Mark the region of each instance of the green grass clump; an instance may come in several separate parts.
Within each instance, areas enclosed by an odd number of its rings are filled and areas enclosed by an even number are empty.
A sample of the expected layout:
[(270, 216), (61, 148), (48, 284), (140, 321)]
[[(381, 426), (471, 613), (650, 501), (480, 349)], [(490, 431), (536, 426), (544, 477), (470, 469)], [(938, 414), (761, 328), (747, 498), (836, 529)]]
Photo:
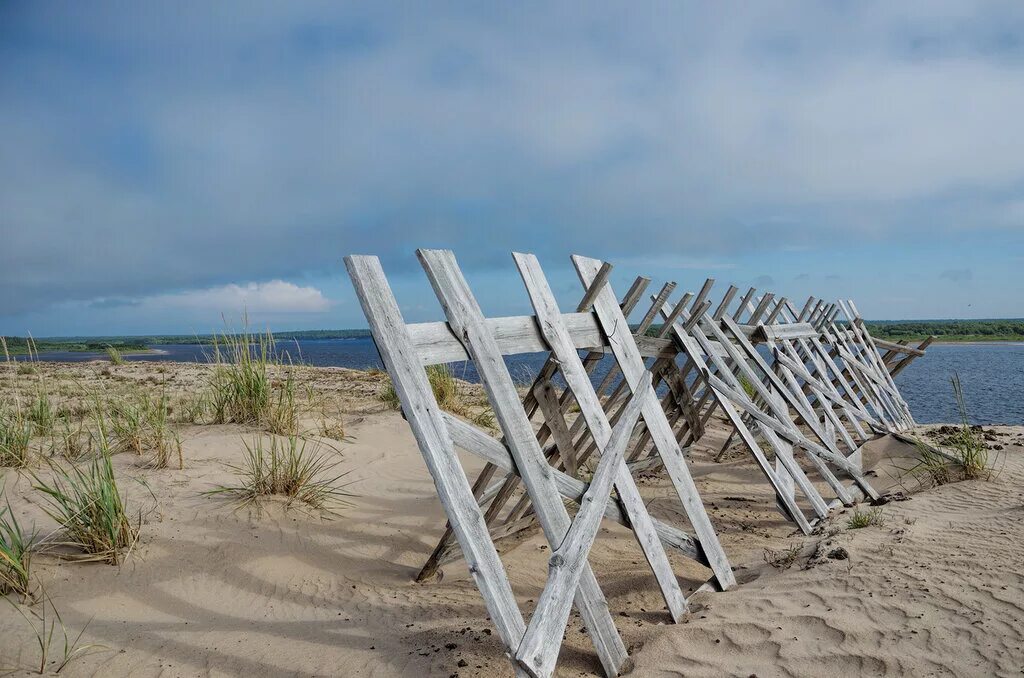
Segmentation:
[(34, 425), (17, 402), (12, 405), (5, 402), (0, 402), (0, 467), (23, 468), (29, 464), (29, 446), (32, 436)]
[(349, 496), (337, 483), (346, 473), (336, 473), (339, 462), (332, 460), (317, 443), (307, 446), (307, 441), (296, 434), (285, 438), (271, 437), (269, 445), (265, 444), (263, 437), (257, 437), (250, 443), (245, 444), (245, 453), (242, 465), (231, 467), (239, 479), (238, 484), (218, 487), (206, 494), (227, 496), (241, 506), (258, 504), (261, 498), (275, 495), (287, 498), (289, 502), (298, 501), (316, 509), (328, 509), (337, 504), (342, 497)]
[(442, 409), (455, 413), (459, 413), (465, 409), (459, 398), (457, 390), (457, 383), (453, 373), (449, 366), (445, 364), (431, 365), (426, 368), (427, 377), (436, 400)]
[(0, 595), (15, 593), (25, 597), (30, 593), (29, 577), (32, 550), (36, 540), (35, 532), (27, 535), (21, 528), (8, 501), (6, 508), (0, 508)]
[(983, 439), (971, 428), (965, 400), (959, 375), (954, 372), (951, 381), (960, 417), (960, 424), (953, 433), (940, 441), (944, 449), (944, 453), (922, 442), (916, 445), (918, 452), (917, 463), (908, 471), (913, 475), (933, 485), (937, 486), (961, 480), (980, 479), (989, 479), (993, 473), (988, 450)]
[(129, 520), (126, 502), (119, 491), (109, 453), (101, 453), (82, 469), (76, 466), (66, 469), (52, 464), (52, 480), (46, 480), (35, 475), (34, 488), (42, 493), (48, 502), (44, 509), (64, 530), (64, 545), (81, 550), (85, 555), (84, 559), (119, 564), (125, 552), (133, 546), (138, 534), (138, 525)]
[(28, 415), (28, 419), (34, 424), (34, 430), (36, 435), (45, 436), (50, 434), (53, 430), (56, 420), (56, 415), (55, 410), (47, 393), (40, 389), (29, 408)]
[(954, 373), (951, 379), (961, 421), (960, 429), (951, 437), (949, 441), (961, 467), (964, 479), (972, 479), (986, 477), (990, 474), (988, 450), (983, 440), (979, 438), (971, 428), (961, 383), (958, 373)]
[(740, 384), (745, 394), (751, 401), (755, 400), (758, 394), (756, 387), (745, 375), (740, 374), (737, 377)]
[(179, 468), (183, 468), (181, 440), (170, 424), (170, 406), (167, 396), (163, 394), (154, 398), (144, 391), (137, 391), (111, 403), (109, 410), (111, 428), (115, 441), (114, 452), (130, 451), (140, 456), (147, 452), (154, 454), (149, 465), (156, 468), (166, 468), (173, 459), (177, 459)]
[(862, 511), (857, 509), (847, 521), (847, 529), (859, 529), (870, 526), (884, 526), (885, 522), (881, 507)]
[[(272, 433), (290, 434), (295, 432), (298, 420), (295, 399), (296, 386), (290, 365), (286, 365), (275, 357), (273, 336), (268, 332), (257, 337), (244, 330), (241, 334), (226, 334), (219, 336), (214, 346), (214, 368), (211, 380), (211, 407), (215, 423), (238, 423), (262, 426)], [(274, 382), (271, 377), (271, 368), (289, 368), (284, 381)]]
[(388, 408), (396, 410), (400, 408), (401, 404), (393, 382), (390, 377), (386, 377), (381, 391), (378, 395), (378, 397)]
[(119, 350), (113, 346), (109, 345), (104, 348), (109, 360), (114, 365), (123, 365), (125, 361), (123, 356)]
[[(441, 409), (462, 416), (470, 416), (469, 409), (460, 397), (458, 391), (458, 382), (451, 369), (447, 364), (428, 365), (425, 369), (429, 384), (436, 400)], [(391, 409), (400, 409), (401, 403), (392, 380), (386, 376), (382, 389), (378, 395), (379, 399)], [(482, 420), (487, 425), (493, 424), (493, 420), (488, 420), (486, 414), (481, 414)]]

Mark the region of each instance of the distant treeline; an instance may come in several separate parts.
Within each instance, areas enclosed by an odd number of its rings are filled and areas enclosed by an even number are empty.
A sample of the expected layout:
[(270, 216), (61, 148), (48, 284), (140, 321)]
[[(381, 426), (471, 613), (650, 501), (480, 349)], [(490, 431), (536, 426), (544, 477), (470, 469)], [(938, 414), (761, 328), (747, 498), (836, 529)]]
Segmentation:
[(9, 355), (29, 355), (31, 345), (32, 352), (66, 351), (83, 352), (102, 352), (111, 346), (122, 352), (142, 351), (148, 349), (148, 343), (135, 338), (123, 337), (56, 338), (50, 339), (30, 340), (25, 337), (4, 337)]
[[(206, 345), (215, 343), (216, 335), (168, 335), (134, 336), (66, 337), (49, 337), (31, 340), (34, 350), (39, 352), (58, 351), (91, 352), (104, 352), (108, 346), (112, 346), (122, 352), (144, 350), (162, 345), (174, 344), (185, 345)], [(307, 330), (305, 331), (289, 331), (273, 333), (274, 341), (279, 343), (296, 340), (339, 339), (370, 337), (369, 330)], [(14, 355), (26, 355), (29, 351), (29, 339), (25, 337), (5, 337), (9, 354)]]
[(867, 321), (871, 334), (876, 337), (893, 341), (906, 340), (918, 340), (934, 335), (938, 341), (956, 342), (985, 341), (1024, 341), (1024, 319), (995, 319), (993, 320), (932, 320), (910, 321)]
[[(873, 336), (891, 341), (921, 340), (933, 334), (940, 341), (954, 342), (987, 341), (1024, 341), (1024, 319), (994, 320), (928, 320), (906, 321), (866, 321)], [(40, 338), (32, 342), (38, 352), (58, 351), (101, 352), (112, 346), (122, 352), (138, 351), (169, 344), (205, 345), (215, 343), (216, 335), (156, 335), (152, 336), (60, 337)], [(369, 330), (314, 330), (273, 332), (274, 341), (278, 343), (296, 340), (347, 339), (370, 337)], [(28, 339), (24, 337), (5, 337), (8, 351), (12, 356), (28, 354)], [(655, 325), (648, 331), (655, 335), (660, 326)]]

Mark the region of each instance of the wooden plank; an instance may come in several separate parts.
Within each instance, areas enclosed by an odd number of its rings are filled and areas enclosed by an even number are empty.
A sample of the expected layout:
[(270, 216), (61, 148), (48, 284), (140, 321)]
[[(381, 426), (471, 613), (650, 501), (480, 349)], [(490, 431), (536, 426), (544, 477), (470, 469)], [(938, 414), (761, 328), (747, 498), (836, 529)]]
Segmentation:
[(382, 360), (391, 377), (409, 424), (437, 489), (438, 495), (465, 556), (470, 573), (482, 595), (489, 614), (504, 645), (512, 650), (518, 647), (526, 627), (504, 570), (442, 419), (441, 414), (396, 302), (377, 258), (365, 256), (347, 256), (345, 263)]
[[(704, 508), (684, 458), (656, 394), (651, 390), (644, 402), (643, 419), (654, 440), (667, 472), (707, 559), (723, 590), (735, 585), (735, 579), (727, 558)], [(632, 391), (638, 388), (646, 368), (629, 333), (615, 333), (614, 328), (625, 326), (625, 319), (610, 288), (606, 288), (598, 297), (594, 306), (600, 322), (608, 337), (611, 348)], [(574, 254), (572, 259), (584, 286), (588, 286), (600, 268), (601, 262)]]
[[(829, 441), (811, 412), (807, 412), (801, 403), (796, 399), (768, 366), (760, 355), (741, 333), (737, 332), (733, 321), (727, 317), (721, 321), (732, 333), (745, 355), (765, 376), (768, 382), (783, 399), (788, 406), (794, 409), (823, 445), (828, 454), (823, 456), (821, 448), (811, 449), (804, 446), (810, 452), (815, 453), (841, 468), (855, 479), (869, 497), (876, 499), (878, 495), (858, 469), (847, 463), (844, 456), (835, 446), (834, 441)], [(756, 389), (760, 383), (757, 377), (741, 359), (738, 366), (747, 373), (748, 378), (753, 380)], [(704, 325), (711, 329), (719, 340), (723, 341), (721, 333), (714, 322), (709, 322)], [(784, 414), (780, 410), (778, 415)]]
[[(566, 327), (562, 324), (556, 301), (537, 259), (533, 255), (517, 253), (513, 255), (537, 316), (538, 323), (549, 343), (553, 356), (559, 361), (563, 377), (575, 396), (588, 427), (597, 446), (602, 449), (602, 462), (613, 437), (612, 431), (597, 394), (571, 341)], [(656, 532), (641, 495), (630, 472), (620, 458), (615, 471), (615, 487), (632, 524), (635, 535), (657, 579), (667, 606), (674, 620), (679, 622), (686, 611), (686, 602)], [(624, 417), (628, 419), (638, 398), (635, 394), (630, 400)], [(649, 382), (645, 387), (642, 380), (639, 387), (642, 391), (653, 390)], [(595, 304), (601, 296), (595, 295)], [(645, 376), (650, 383), (650, 374)]]
[[(427, 365), (467, 361), (469, 356), (462, 344), (446, 322), (432, 322), (408, 325), (408, 329), (422, 364)], [(547, 347), (537, 327), (533, 316), (511, 316), (485, 319), (485, 323), (493, 336), (501, 354), (506, 355), (546, 351)], [(577, 349), (601, 348), (604, 340), (593, 313), (566, 313), (564, 320)], [(643, 344), (642, 353), (649, 357), (655, 357), (671, 346), (670, 342), (660, 341), (650, 336)]]
[[(490, 436), (468, 423), (445, 411), (442, 415), (452, 439), (457, 446), (485, 460), (508, 473), (517, 474), (517, 470), (508, 450), (502, 442)], [(652, 517), (656, 533), (664, 546), (677, 550), (683, 555), (706, 565), (708, 564), (696, 540), (681, 530)], [(578, 504), (586, 491), (587, 483), (556, 469), (552, 469), (552, 476), (560, 494)], [(632, 527), (631, 522), (621, 504), (621, 500), (615, 500), (605, 508), (605, 517), (627, 527)]]
[(578, 467), (576, 459), (576, 453), (571, 436), (562, 415), (554, 388), (550, 381), (546, 381), (542, 384), (538, 384), (533, 390), (539, 406), (566, 470), (571, 476), (578, 477)]
[(713, 315), (714, 319), (720, 319), (727, 311), (730, 303), (738, 291), (737, 287), (736, 287), (731, 284)]
[(756, 288), (751, 287), (741, 300), (737, 309), (732, 317), (734, 321), (739, 321), (743, 314), (747, 309), (749, 302), (756, 292)]
[(622, 466), (623, 455), (633, 429), (640, 414), (640, 403), (650, 385), (650, 375), (646, 375), (647, 382), (630, 401), (626, 413), (606, 442), (601, 459), (586, 492), (581, 500), (580, 508), (562, 542), (555, 547), (549, 559), (548, 577), (522, 642), (516, 653), (516, 658), (532, 675), (549, 676), (554, 672), (574, 597), (609, 500), (613, 480)]
[(791, 339), (815, 337), (819, 335), (818, 331), (814, 326), (809, 323), (790, 323), (792, 324), (760, 325), (757, 328), (757, 337), (762, 341), (789, 340)]
[[(554, 549), (563, 542), (571, 521), (551, 476), (551, 470), (538, 443), (495, 339), (455, 260), (454, 254), (447, 250), (418, 250), (418, 255), (453, 330), (462, 340), (475, 365), (496, 417), (549, 544)], [(627, 657), (626, 649), (610, 615), (607, 602), (589, 565), (584, 565), (576, 597), (576, 603), (606, 673), (611, 676), (617, 675)], [(599, 301), (606, 299), (607, 285), (598, 296)], [(592, 271), (595, 277), (599, 266)]]

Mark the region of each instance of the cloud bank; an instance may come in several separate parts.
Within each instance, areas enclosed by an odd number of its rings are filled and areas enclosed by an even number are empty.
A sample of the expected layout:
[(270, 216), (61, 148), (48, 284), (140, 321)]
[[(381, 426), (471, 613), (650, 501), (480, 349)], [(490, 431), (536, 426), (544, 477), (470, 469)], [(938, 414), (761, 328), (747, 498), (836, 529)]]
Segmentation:
[[(452, 246), (468, 270), (489, 271), (516, 248), (559, 258), (574, 250), (622, 260), (729, 269), (735, 257), (794, 252), (838, 260), (848, 246), (907, 247), (924, 239), (950, 243), (966, 238), (1021, 244), (1024, 231), (1024, 40), (1024, 6), (1016, 3), (929, 2), (777, 3), (517, 5), (272, 3), (89, 4), (65, 8), (7, 3), (0, 10), (0, 319), (77, 300), (102, 306), (134, 299), (160, 300), (170, 312), (253, 298), (325, 308), (325, 299), (282, 281), (343, 276), (340, 257), (353, 252), (381, 254), (392, 271), (415, 268), (414, 246)], [(791, 280), (804, 266), (766, 276)], [(338, 325), (361, 319), (347, 306)]]

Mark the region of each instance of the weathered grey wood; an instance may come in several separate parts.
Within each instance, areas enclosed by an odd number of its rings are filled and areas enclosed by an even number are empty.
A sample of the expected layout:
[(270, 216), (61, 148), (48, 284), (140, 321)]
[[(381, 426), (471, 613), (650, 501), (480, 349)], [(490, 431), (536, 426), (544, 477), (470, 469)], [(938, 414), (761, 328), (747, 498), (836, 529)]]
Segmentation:
[(534, 676), (550, 676), (554, 671), (574, 596), (607, 505), (609, 500), (613, 480), (622, 464), (623, 455), (633, 429), (640, 414), (640, 403), (650, 385), (649, 373), (645, 382), (630, 401), (625, 414), (606, 442), (601, 459), (594, 473), (593, 478), (580, 502), (580, 508), (561, 543), (554, 548), (549, 559), (548, 578), (521, 644), (516, 653), (516, 659)]
[[(580, 416), (584, 418), (596, 444), (603, 450), (602, 459), (607, 453), (607, 446), (611, 445), (612, 431), (596, 393), (563, 323), (554, 296), (535, 256), (524, 254), (513, 255), (537, 316), (538, 323), (550, 346), (553, 356), (559, 361), (563, 377), (575, 396), (580, 407)], [(641, 495), (630, 472), (620, 458), (615, 470), (615, 484), (620, 500), (630, 519), (636, 537), (657, 579), (667, 606), (675, 621), (679, 621), (686, 610), (686, 602), (656, 532)], [(646, 398), (652, 390), (648, 372), (646, 386), (642, 379), (638, 382), (638, 390), (630, 400), (624, 417), (628, 420), (637, 401), (637, 393)], [(596, 295), (594, 300), (597, 304), (601, 295)]]
[(347, 256), (345, 262), (383, 362), (392, 378), (396, 392), (408, 417), (409, 424), (437, 489), (438, 496), (452, 525), (467, 562), (470, 573), (482, 595), (489, 614), (504, 645), (511, 650), (519, 646), (526, 627), (508, 580), (441, 417), (441, 410), (437, 404), (398, 307), (377, 258), (365, 256)]
[[(900, 374), (917, 356), (911, 354), (896, 363), (890, 371), (891, 376), (894, 378)], [(923, 355), (926, 348), (937, 338), (934, 336), (929, 336), (922, 341), (918, 346), (916, 350), (920, 351)]]
[[(737, 329), (733, 321), (727, 317), (722, 319), (723, 325), (730, 329), (745, 357), (762, 372), (774, 391), (780, 395), (787, 405), (797, 412), (800, 417), (823, 445), (810, 448), (804, 445), (804, 449), (826, 459), (854, 478), (868, 496), (874, 499), (879, 496), (860, 471), (848, 463), (833, 441), (829, 441), (819, 425), (812, 412), (808, 412), (799, 401), (785, 386), (768, 366), (762, 357)], [(760, 383), (753, 371), (746, 367), (746, 362), (734, 356), (742, 370), (746, 370), (748, 378), (754, 379), (754, 387), (758, 388)], [(721, 332), (713, 321), (704, 324), (713, 331), (721, 344), (723, 338)], [(728, 348), (732, 350), (732, 344), (727, 342)], [(785, 413), (777, 410), (780, 417)]]
[(764, 325), (771, 325), (775, 323), (778, 317), (787, 305), (788, 301), (785, 297), (781, 297), (767, 318), (763, 322)]
[[(675, 328), (675, 338), (690, 357), (695, 360), (704, 378), (720, 407), (737, 431), (760, 468), (775, 490), (785, 511), (804, 533), (810, 533), (812, 527), (788, 491), (788, 479), (783, 479), (776, 472), (764, 454), (756, 440), (731, 402), (726, 390), (721, 390), (715, 385), (725, 383), (712, 374), (707, 364), (701, 359), (701, 355), (707, 355), (720, 374), (731, 379), (735, 386), (739, 387), (731, 370), (720, 357), (710, 351), (709, 340), (699, 325), (694, 325), (690, 332), (685, 332), (678, 323)], [(794, 469), (793, 473), (803, 473), (799, 469)], [(709, 320), (711, 324), (717, 321)]]
[(918, 357), (925, 355), (925, 351), (914, 347), (873, 337), (874, 342), (878, 347)]
[(723, 297), (719, 305), (716, 309), (713, 315), (714, 320), (720, 319), (727, 311), (730, 303), (738, 291), (737, 287), (731, 285)]
[(769, 325), (762, 325), (758, 326), (757, 331), (758, 338), (762, 341), (788, 340), (793, 339), (815, 337), (820, 334), (810, 323), (791, 323), (793, 324)]
[(578, 468), (576, 458), (576, 453), (571, 436), (562, 415), (554, 388), (549, 380), (534, 387), (534, 394), (556, 446), (559, 451), (560, 457), (569, 475), (578, 477)]
[[(675, 437), (657, 397), (652, 389), (645, 399), (642, 416), (654, 440), (667, 472), (707, 559), (723, 590), (735, 585), (735, 578), (720, 542), (700, 500), (698, 492)], [(625, 319), (610, 288), (606, 288), (595, 301), (594, 307), (624, 377), (634, 392), (646, 371), (643, 361), (629, 333), (617, 333), (614, 329), (625, 326)], [(574, 254), (572, 258), (583, 285), (588, 286), (600, 268), (601, 262)]]
[[(466, 361), (469, 357), (465, 349), (446, 322), (431, 322), (407, 326), (413, 339), (414, 345), (423, 365), (427, 365)], [(546, 346), (532, 316), (513, 316), (509, 317), (488, 318), (484, 321), (493, 336), (501, 354), (506, 355), (545, 351)], [(593, 313), (566, 313), (565, 321), (577, 349), (599, 349), (603, 344), (603, 338)], [(650, 357), (656, 357), (670, 346), (670, 342), (660, 341), (653, 337), (648, 337), (641, 342), (643, 355)]]
[[(499, 424), (547, 539), (553, 549), (562, 543), (571, 521), (551, 476), (551, 470), (535, 437), (533, 429), (522, 407), (513, 381), (505, 365), (495, 338), (456, 263), (454, 255), (449, 250), (418, 250), (418, 254), (452, 329), (461, 339), (474, 362)], [(603, 594), (589, 565), (585, 565), (577, 590), (576, 603), (606, 673), (611, 676), (617, 675), (627, 657), (626, 649), (616, 629)], [(606, 285), (596, 299), (605, 300)], [(599, 266), (592, 271), (595, 277)]]
[[(454, 444), (509, 473), (517, 474), (516, 467), (508, 450), (502, 442), (490, 436), (468, 423), (445, 411), (442, 415)], [(672, 548), (704, 565), (708, 564), (696, 540), (681, 530), (656, 519), (652, 518), (653, 525), (660, 540), (665, 547)], [(552, 469), (552, 476), (560, 494), (564, 497), (578, 503), (588, 487), (585, 482), (556, 469)], [(609, 504), (605, 510), (605, 517), (628, 528), (633, 526), (621, 504), (620, 499)]]
[(756, 292), (756, 288), (751, 287), (741, 300), (737, 309), (732, 317), (738, 323), (743, 314), (747, 309), (749, 302)]

